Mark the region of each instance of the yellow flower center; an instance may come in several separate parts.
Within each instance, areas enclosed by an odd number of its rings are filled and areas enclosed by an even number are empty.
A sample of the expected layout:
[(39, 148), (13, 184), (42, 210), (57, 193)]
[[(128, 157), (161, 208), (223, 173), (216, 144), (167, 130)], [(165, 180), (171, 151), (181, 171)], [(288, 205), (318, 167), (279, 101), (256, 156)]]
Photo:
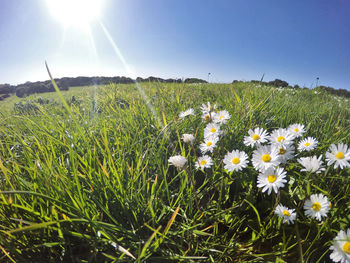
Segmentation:
[(235, 164), (239, 164), (240, 163), (240, 159), (236, 157), (232, 159), (232, 163)]
[(282, 136), (279, 136), (277, 139), (278, 142), (284, 141), (286, 139)]
[(343, 247), (343, 251), (348, 254), (350, 254), (350, 242), (348, 241), (346, 242), (345, 243)]
[(200, 163), (201, 166), (202, 164), (202, 166), (208, 163), (207, 162), (206, 160), (202, 160)]
[(336, 154), (336, 158), (339, 159), (344, 159), (344, 153), (343, 152), (339, 152)]
[(207, 142), (206, 146), (208, 146), (208, 147), (212, 145), (212, 142), (208, 141), (210, 142)]
[(282, 212), (284, 216), (288, 216), (289, 218), (290, 214), (287, 210), (285, 210)]
[(329, 202), (329, 208), (332, 208), (332, 204), (333, 203)]
[(321, 209), (321, 204), (319, 202), (315, 202), (314, 204), (313, 202), (312, 209), (317, 212), (318, 211)]
[(205, 115), (204, 119), (207, 120), (211, 119), (210, 118), (210, 115)]
[(265, 162), (270, 162), (271, 158), (269, 154), (265, 154), (262, 156), (262, 160)]
[(287, 152), (286, 151), (284, 148), (280, 148), (280, 154), (283, 155)]
[(209, 131), (213, 133), (217, 131), (215, 130), (217, 129), (213, 128)]
[(307, 147), (311, 145), (309, 144), (311, 143), (307, 142), (303, 145)]
[(275, 182), (276, 180), (276, 176), (272, 174), (268, 176), (268, 182), (271, 183)]
[(297, 132), (300, 130), (297, 128), (295, 128), (294, 131)]
[(254, 141), (255, 139), (255, 141), (260, 139), (260, 136), (256, 134), (255, 133), (252, 137)]
[(219, 118), (220, 120), (224, 118), (224, 116), (222, 114)]

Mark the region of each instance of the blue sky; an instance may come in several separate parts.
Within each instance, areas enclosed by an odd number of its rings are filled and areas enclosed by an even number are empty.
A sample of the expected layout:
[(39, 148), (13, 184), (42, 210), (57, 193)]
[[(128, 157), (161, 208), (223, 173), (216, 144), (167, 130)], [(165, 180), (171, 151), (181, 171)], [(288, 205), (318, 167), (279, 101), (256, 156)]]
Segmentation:
[[(320, 84), (350, 90), (350, 0), (296, 0), (292, 1), (274, 0), (113, 0), (103, 0), (103, 6), (99, 20), (94, 20), (85, 28), (71, 26), (65, 28), (63, 24), (53, 18), (45, 0), (2, 0), (0, 4), (0, 83), (18, 84), (23, 82), (48, 79), (44, 64), (46, 59), (55, 77), (72, 76), (113, 76), (134, 74), (141, 77), (156, 76), (167, 78), (176, 78), (197, 77), (205, 79), (211, 73), (210, 82), (231, 82), (235, 79), (242, 80), (260, 79), (264, 72), (266, 81), (279, 78), (301, 86), (315, 86), (316, 77), (320, 77)], [(100, 24), (104, 25), (127, 63), (128, 70), (117, 55)]]

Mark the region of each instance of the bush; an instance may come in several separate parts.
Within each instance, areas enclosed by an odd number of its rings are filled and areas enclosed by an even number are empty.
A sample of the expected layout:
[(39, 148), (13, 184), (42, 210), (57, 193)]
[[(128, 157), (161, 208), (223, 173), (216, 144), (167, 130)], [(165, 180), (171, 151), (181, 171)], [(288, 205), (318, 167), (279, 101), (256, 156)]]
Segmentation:
[(287, 87), (289, 85), (288, 82), (278, 79), (276, 79), (273, 81), (268, 82), (269, 85), (277, 87)]
[(8, 84), (0, 84), (0, 94), (7, 94), (14, 93), (15, 91), (15, 90), (14, 86), (12, 86)]

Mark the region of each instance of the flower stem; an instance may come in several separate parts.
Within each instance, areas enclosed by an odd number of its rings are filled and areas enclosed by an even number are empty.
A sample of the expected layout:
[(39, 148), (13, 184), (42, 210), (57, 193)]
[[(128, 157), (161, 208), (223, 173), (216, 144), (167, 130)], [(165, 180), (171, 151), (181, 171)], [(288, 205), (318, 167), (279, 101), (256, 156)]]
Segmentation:
[(298, 227), (297, 221), (295, 221), (295, 225), (296, 235), (298, 243), (298, 247), (299, 253), (300, 263), (304, 263), (303, 255), (302, 246), (301, 242), (300, 235)]
[(195, 158), (197, 162), (198, 158), (195, 150), (193, 144), (189, 144), (191, 145), (191, 148), (195, 157)]
[(197, 196), (195, 184), (192, 177), (189, 172), (188, 167), (186, 167), (186, 171), (188, 178), (192, 185), (192, 189), (195, 202), (198, 210), (200, 210), (199, 208), (199, 204)]

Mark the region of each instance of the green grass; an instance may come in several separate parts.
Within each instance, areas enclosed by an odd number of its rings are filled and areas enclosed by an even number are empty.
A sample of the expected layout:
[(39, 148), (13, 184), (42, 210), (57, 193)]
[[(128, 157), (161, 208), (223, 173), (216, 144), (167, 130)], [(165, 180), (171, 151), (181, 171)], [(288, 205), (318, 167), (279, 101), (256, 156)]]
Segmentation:
[[(243, 145), (243, 138), (249, 129), (259, 126), (271, 130), (298, 122), (307, 126), (307, 135), (317, 138), (320, 143), (312, 155), (324, 154), (332, 143), (344, 142), (350, 145), (350, 102), (325, 94), (315, 94), (309, 90), (280, 90), (270, 87), (261, 87), (248, 83), (234, 85), (222, 84), (193, 85), (152, 83), (141, 85), (147, 96), (143, 98), (135, 85), (111, 85), (100, 87), (73, 88), (62, 94), (69, 105), (65, 108), (57, 93), (34, 95), (24, 100), (36, 101), (39, 96), (53, 100), (48, 105), (35, 104), (38, 110), (18, 113), (12, 109), (19, 98), (12, 97), (0, 103), (0, 262), (254, 262), (297, 262), (300, 258), (299, 249), (301, 245), (304, 262), (328, 262), (330, 244), (338, 231), (350, 226), (349, 207), (350, 197), (349, 169), (340, 170), (330, 167), (319, 175), (300, 172), (301, 167), (294, 158), (287, 164), (288, 181), (295, 181), (280, 189), (279, 195), (262, 193), (256, 186), (257, 173), (251, 164), (241, 172), (227, 173), (223, 168), (222, 159), (227, 152), (236, 149), (244, 150), (250, 157), (253, 150)], [(215, 165), (205, 172), (194, 169), (195, 156), (191, 148), (180, 139), (182, 133), (196, 133), (195, 148), (198, 156), (205, 125), (201, 119), (199, 106), (209, 101), (230, 112), (231, 118), (225, 126), (227, 133), (220, 141), (220, 145), (212, 155)], [(312, 193), (324, 193), (334, 205), (327, 218), (320, 222), (306, 217), (302, 210), (303, 201)], [(298, 211), (298, 240), (295, 225), (285, 225), (273, 212), (277, 201)], [(178, 153), (188, 158), (187, 168), (181, 172), (168, 164), (168, 158)], [(196, 109), (197, 116), (179, 120), (176, 116), (189, 107)], [(73, 95), (77, 101), (70, 104)], [(194, 180), (195, 194), (190, 178)]]

